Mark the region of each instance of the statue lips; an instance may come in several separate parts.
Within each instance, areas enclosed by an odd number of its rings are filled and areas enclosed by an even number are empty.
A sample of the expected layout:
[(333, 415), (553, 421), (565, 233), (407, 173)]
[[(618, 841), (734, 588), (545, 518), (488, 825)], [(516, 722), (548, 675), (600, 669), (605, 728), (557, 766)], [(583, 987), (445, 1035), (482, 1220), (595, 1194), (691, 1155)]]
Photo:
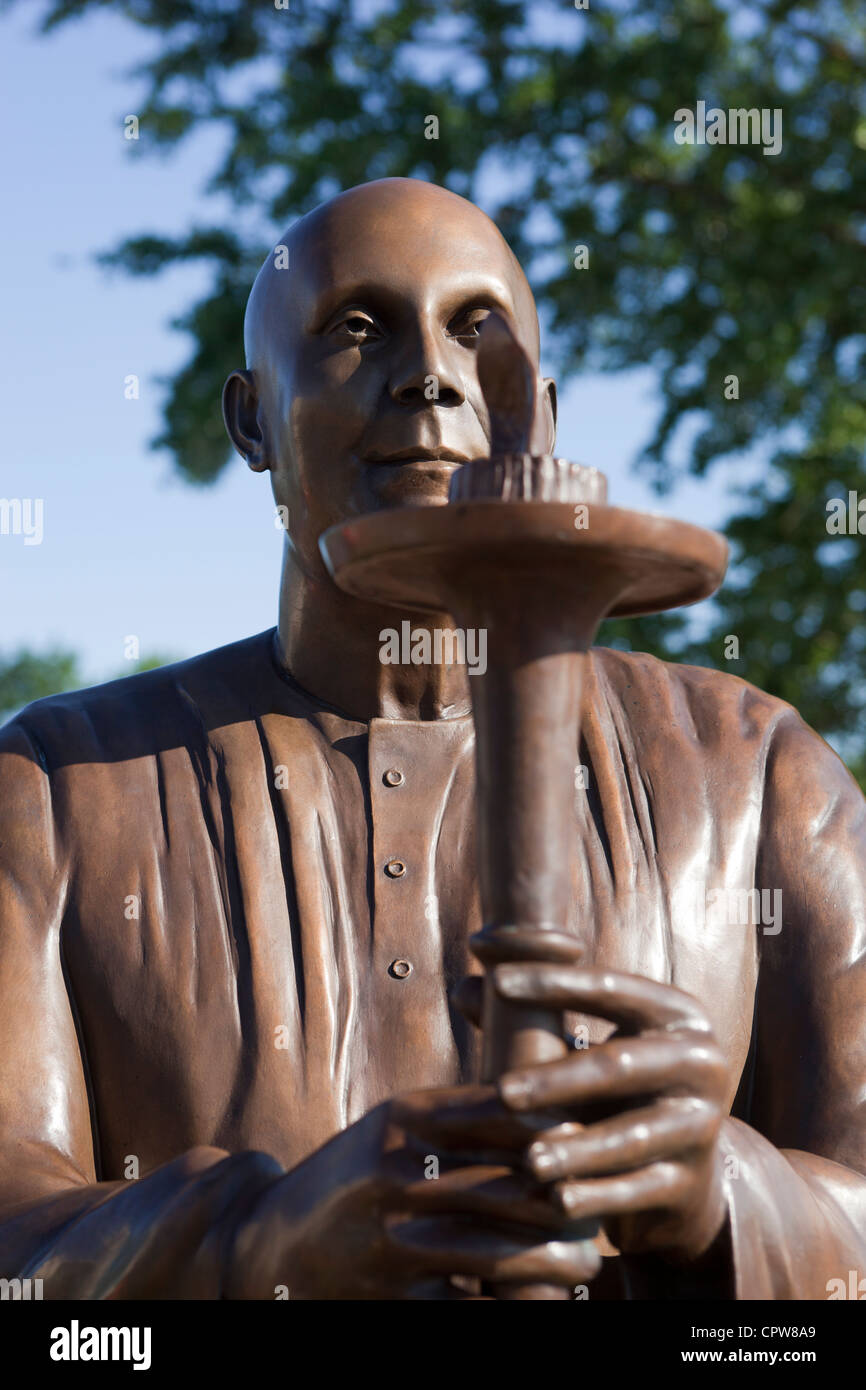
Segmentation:
[(430, 464), (441, 464), (447, 466), (449, 472), (468, 461), (468, 456), (443, 447), (430, 448), (418, 445), (410, 445), (404, 448), (385, 453), (377, 451), (369, 451), (364, 458), (364, 462), (377, 467), (385, 466), (405, 468), (421, 471), (430, 471)]

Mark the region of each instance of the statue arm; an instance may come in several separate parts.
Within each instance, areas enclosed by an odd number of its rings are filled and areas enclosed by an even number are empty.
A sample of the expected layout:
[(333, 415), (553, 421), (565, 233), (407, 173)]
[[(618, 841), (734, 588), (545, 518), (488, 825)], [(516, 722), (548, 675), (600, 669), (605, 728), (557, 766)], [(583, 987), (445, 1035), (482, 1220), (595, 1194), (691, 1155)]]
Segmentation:
[(866, 889), (866, 801), (838, 757), (793, 712), (783, 714), (769, 747), (756, 885), (766, 892), (781, 891), (781, 928), (773, 935), (758, 927), (760, 958), (751, 1091), (743, 1122), (726, 1120), (722, 1136), (738, 1299), (825, 1299), (851, 1287), (851, 1271), (866, 1281)]
[(274, 1160), (256, 1152), (231, 1155), (215, 1148), (194, 1148), (137, 1181), (98, 1182), (86, 1072), (63, 968), (62, 923), (69, 881), (66, 852), (53, 815), (50, 779), (25, 728), (18, 721), (0, 732), (0, 1278), (42, 1278), (44, 1298), (219, 1298), (228, 1256), (226, 1242), (251, 1203), (283, 1171)]

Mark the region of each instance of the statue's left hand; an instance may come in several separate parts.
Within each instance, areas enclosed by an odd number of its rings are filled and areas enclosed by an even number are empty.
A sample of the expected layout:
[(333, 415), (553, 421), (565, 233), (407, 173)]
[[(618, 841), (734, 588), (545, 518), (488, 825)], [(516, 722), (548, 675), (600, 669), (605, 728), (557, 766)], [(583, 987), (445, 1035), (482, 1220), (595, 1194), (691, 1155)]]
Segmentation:
[[(721, 1230), (726, 1214), (719, 1135), (726, 1112), (729, 1068), (704, 1010), (696, 1000), (674, 987), (634, 975), (577, 966), (508, 963), (494, 968), (495, 988), (504, 999), (605, 1018), (617, 1026), (606, 1042), (570, 1053), (566, 1058), (507, 1073), (497, 1085), (504, 1107), (526, 1126), (532, 1112), (554, 1112), (559, 1122), (526, 1136), (525, 1162), (561, 1210), (571, 1218), (598, 1218), (612, 1243), (625, 1254), (653, 1253), (687, 1261), (705, 1253)], [(456, 1002), (477, 1021), (479, 980), (465, 982)]]

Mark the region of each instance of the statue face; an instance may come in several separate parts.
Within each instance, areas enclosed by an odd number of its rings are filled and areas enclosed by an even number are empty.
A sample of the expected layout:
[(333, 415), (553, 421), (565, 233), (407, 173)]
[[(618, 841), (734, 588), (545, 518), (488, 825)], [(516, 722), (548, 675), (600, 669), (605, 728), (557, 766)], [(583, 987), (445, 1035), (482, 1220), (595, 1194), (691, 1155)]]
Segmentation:
[(533, 360), (537, 360), (537, 323), (531, 294), (518, 265), (493, 224), (475, 206), (439, 187), (412, 180), (385, 180), (348, 191), (297, 224), (285, 244), (289, 252), (272, 255), (255, 284), (247, 317), (247, 351), (252, 373), (235, 373), (226, 386), (225, 415), (233, 441), (254, 468), (271, 469), (275, 501), (288, 509), (288, 532), (301, 560), (319, 570), (318, 537), (330, 524), (388, 506), (445, 504), (451, 473), (468, 459), (489, 453), (489, 422), (478, 382), (475, 357), (479, 327), (492, 308), (507, 320)]

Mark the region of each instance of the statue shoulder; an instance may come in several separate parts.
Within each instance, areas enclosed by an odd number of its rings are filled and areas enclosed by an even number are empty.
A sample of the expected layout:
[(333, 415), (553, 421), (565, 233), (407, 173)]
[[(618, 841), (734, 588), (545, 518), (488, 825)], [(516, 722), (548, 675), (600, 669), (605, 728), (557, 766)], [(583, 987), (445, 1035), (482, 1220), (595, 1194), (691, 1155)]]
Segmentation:
[(118, 761), (144, 757), (192, 738), (200, 738), (210, 723), (210, 704), (218, 705), (222, 713), (234, 701), (240, 703), (246, 674), (267, 658), (269, 632), (190, 658), (84, 689), (46, 697), (26, 706), (0, 730), (0, 753), (28, 744), (45, 771), (75, 762)]
[(769, 723), (788, 715), (800, 718), (793, 706), (728, 671), (664, 660), (642, 652), (627, 652), (595, 646), (592, 650), (594, 672), (611, 693), (620, 697), (624, 703), (654, 699), (663, 703), (682, 704), (689, 712), (703, 720), (735, 712), (739, 717)]
[(709, 756), (715, 751), (727, 760), (739, 749), (741, 769), (751, 760), (769, 783), (781, 780), (789, 784), (791, 795), (809, 777), (813, 788), (831, 788), (862, 803), (862, 793), (848, 769), (827, 742), (805, 722), (793, 705), (726, 671), (662, 660), (647, 654), (600, 647), (592, 649), (593, 673), (610, 703), (619, 705), (627, 717), (678, 732), (692, 744), (698, 743)]

